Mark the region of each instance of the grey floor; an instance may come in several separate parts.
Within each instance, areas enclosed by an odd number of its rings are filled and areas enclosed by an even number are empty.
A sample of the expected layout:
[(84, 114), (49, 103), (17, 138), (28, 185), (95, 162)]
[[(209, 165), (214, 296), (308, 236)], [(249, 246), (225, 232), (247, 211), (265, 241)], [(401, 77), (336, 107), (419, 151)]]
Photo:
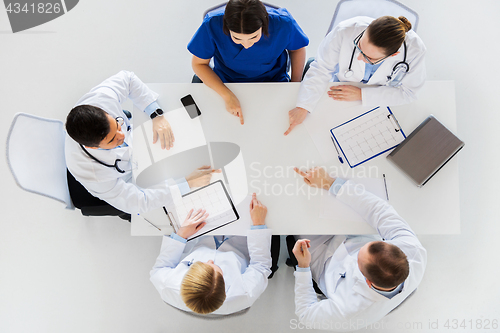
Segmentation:
[[(3, 158), (0, 164), (2, 218), (0, 224), (0, 332), (190, 332), (194, 331), (221, 332), (283, 332), (295, 329), (292, 270), (283, 263), (264, 294), (245, 315), (221, 321), (207, 321), (184, 314), (164, 304), (147, 278), (159, 250), (160, 238), (130, 237), (130, 225), (117, 218), (87, 218), (74, 211), (66, 211), (60, 203), (21, 190), (16, 185)], [(492, 320), (500, 320), (499, 253), (499, 204), (498, 185), (500, 104), (498, 79), (500, 75), (498, 29), (499, 1), (400, 0), (420, 13), (419, 33), (428, 48), (427, 61), (428, 80), (454, 80), (456, 85), (456, 105), (459, 136), (466, 142), (466, 148), (459, 154), (460, 174), (461, 235), (421, 236), (429, 258), (426, 274), (416, 294), (400, 308), (364, 332), (493, 332)], [(95, 84), (122, 69), (133, 70), (144, 82), (189, 82), (192, 73), (186, 44), (200, 23), (203, 10), (223, 0), (157, 1), (83, 0), (69, 13), (51, 22), (22, 33), (12, 35), (5, 10), (0, 9), (0, 110), (3, 120), (0, 126), (2, 148), (13, 115), (20, 111), (63, 120), (74, 103)], [(313, 56), (331, 20), (337, 1), (319, 0), (274, 0), (275, 4), (288, 8), (311, 39), (308, 56)]]

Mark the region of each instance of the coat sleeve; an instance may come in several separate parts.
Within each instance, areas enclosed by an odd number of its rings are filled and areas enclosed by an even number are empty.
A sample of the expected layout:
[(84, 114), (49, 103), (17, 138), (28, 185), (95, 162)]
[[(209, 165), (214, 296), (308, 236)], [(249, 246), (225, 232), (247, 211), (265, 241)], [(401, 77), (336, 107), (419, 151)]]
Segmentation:
[(357, 322), (353, 317), (357, 314), (351, 313), (345, 313), (344, 309), (331, 299), (318, 300), (312, 282), (312, 275), (310, 271), (301, 272), (295, 271), (295, 312), (302, 324), (307, 327), (321, 328), (336, 331), (347, 331), (352, 330), (352, 323)]
[(342, 27), (337, 26), (322, 41), (318, 49), (316, 58), (311, 64), (300, 86), (296, 107), (301, 107), (311, 112), (313, 111), (327, 87), (329, 82), (332, 78), (335, 69), (339, 62), (339, 56), (342, 43)]
[(150, 279), (153, 284), (160, 294), (162, 294), (162, 290), (168, 287), (170, 282), (169, 277), (173, 274), (173, 270), (178, 265), (186, 244), (172, 238), (168, 236), (164, 236), (163, 239), (160, 253), (150, 273)]
[(158, 97), (158, 94), (149, 89), (133, 72), (123, 70), (109, 78), (105, 80), (100, 84), (92, 89), (91, 92), (97, 92), (102, 93), (112, 98), (117, 99), (120, 104), (124, 102), (128, 98), (130, 98), (135, 106), (142, 111), (144, 111), (148, 105), (156, 101)]
[(119, 210), (132, 214), (142, 214), (152, 210), (166, 206), (172, 201), (172, 197), (168, 183), (164, 181), (154, 186), (145, 189), (139, 187), (133, 183), (127, 182), (120, 178), (106, 181), (98, 181), (94, 182), (82, 180), (81, 182), (84, 186), (91, 194), (108, 203)]
[(242, 278), (245, 285), (245, 289), (249, 298), (249, 306), (254, 303), (267, 287), (268, 281), (268, 277), (271, 273), (270, 269), (272, 262), (270, 252), (272, 230), (268, 229), (257, 229), (248, 231), (247, 240), (250, 262), (248, 267), (242, 275)]
[(414, 280), (419, 282), (422, 278), (425, 270), (427, 258), (427, 253), (415, 234), (408, 224), (395, 210), (390, 204), (371, 193), (367, 191), (360, 191), (355, 189), (355, 184), (351, 181), (347, 181), (341, 188), (336, 198), (353, 209), (362, 216), (364, 220), (374, 228), (384, 240), (399, 247), (406, 255), (413, 273), (411, 275)]

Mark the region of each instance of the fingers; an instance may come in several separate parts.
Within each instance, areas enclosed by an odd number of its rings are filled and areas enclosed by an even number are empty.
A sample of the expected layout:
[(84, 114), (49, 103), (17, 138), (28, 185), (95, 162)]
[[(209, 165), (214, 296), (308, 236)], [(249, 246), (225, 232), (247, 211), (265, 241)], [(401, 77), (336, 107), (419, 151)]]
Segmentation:
[(306, 249), (309, 247), (308, 244), (309, 240), (303, 239), (299, 240), (297, 240), (292, 251), (296, 257), (303, 257), (305, 252), (309, 250)]
[(206, 212), (206, 210), (204, 209), (199, 209), (193, 214), (192, 218), (193, 220), (197, 220), (201, 218)]
[(294, 167), (294, 171), (298, 173), (300, 175), (305, 178), (308, 178), (309, 176), (309, 174), (302, 171), (296, 167)]
[(158, 137), (158, 133), (155, 131), (153, 131), (153, 143), (154, 145), (157, 141)]
[(240, 119), (240, 123), (243, 125), (244, 124), (244, 120), (242, 111), (240, 110), (239, 109), (238, 113), (237, 113)]
[(195, 229), (196, 232), (202, 228), (206, 225), (206, 222), (202, 222), (198, 224)]
[(256, 193), (253, 193), (252, 196), (252, 198), (250, 202), (250, 210), (251, 212), (254, 208), (255, 203), (256, 205)]
[(191, 216), (194, 210), (195, 209), (191, 209), (187, 215), (186, 219), (189, 219)]
[(296, 123), (292, 123), (284, 134), (286, 137), (297, 125)]

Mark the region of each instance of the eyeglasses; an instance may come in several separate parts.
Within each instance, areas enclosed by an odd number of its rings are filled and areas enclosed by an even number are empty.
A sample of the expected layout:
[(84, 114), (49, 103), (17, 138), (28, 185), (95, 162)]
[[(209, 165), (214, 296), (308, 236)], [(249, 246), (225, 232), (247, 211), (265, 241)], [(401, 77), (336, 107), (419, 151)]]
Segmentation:
[(117, 123), (120, 127), (123, 126), (124, 122), (125, 123), (123, 118), (121, 117), (116, 117), (115, 119)]
[(361, 38), (366, 30), (365, 30), (361, 32), (353, 41), (355, 47), (362, 55), (367, 62), (371, 65), (375, 65), (379, 63), (380, 63), (391, 55), (389, 55), (378, 60), (374, 62), (366, 55), (363, 52), (358, 45), (359, 42)]

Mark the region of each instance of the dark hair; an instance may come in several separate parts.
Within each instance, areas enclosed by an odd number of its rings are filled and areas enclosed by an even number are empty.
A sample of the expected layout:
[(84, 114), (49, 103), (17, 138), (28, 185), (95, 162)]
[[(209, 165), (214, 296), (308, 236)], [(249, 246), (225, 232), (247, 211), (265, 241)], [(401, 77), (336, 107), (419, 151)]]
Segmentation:
[(381, 241), (371, 243), (368, 247), (368, 252), (370, 255), (370, 262), (364, 266), (365, 273), (362, 274), (376, 286), (383, 288), (393, 288), (405, 281), (409, 274), (409, 264), (406, 256), (400, 248), (392, 244)]
[(87, 105), (80, 105), (73, 108), (68, 115), (66, 121), (66, 130), (69, 136), (79, 143), (89, 147), (97, 147), (103, 139), (107, 136), (110, 131), (110, 127), (106, 112), (98, 107)]
[(242, 34), (251, 34), (262, 28), (262, 35), (269, 36), (268, 29), (269, 20), (267, 10), (261, 1), (257, 0), (230, 0), (226, 6), (223, 21), (223, 32), (227, 35), (229, 35), (229, 31)]
[(403, 16), (397, 18), (390, 16), (383, 16), (371, 22), (367, 29), (367, 32), (370, 43), (385, 50), (386, 56), (388, 56), (398, 51), (405, 39), (406, 33), (410, 30), (412, 26), (408, 19)]

